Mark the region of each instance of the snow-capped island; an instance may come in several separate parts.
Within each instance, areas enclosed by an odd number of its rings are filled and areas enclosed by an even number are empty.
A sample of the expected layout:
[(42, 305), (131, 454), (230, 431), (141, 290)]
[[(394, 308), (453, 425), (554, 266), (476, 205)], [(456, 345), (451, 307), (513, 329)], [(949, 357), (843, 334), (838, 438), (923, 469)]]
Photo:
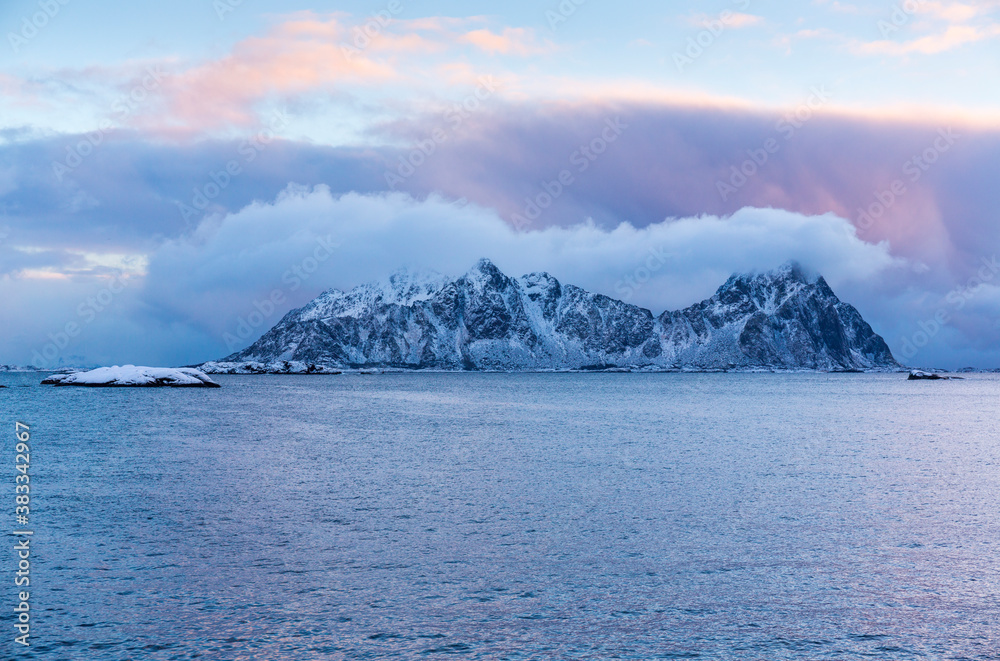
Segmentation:
[(94, 370), (52, 375), (40, 382), (44, 385), (96, 387), (192, 387), (217, 388), (222, 387), (199, 369), (187, 368), (160, 368), (127, 365), (98, 368)]
[(937, 373), (923, 371), (921, 370), (911, 370), (907, 380), (962, 380), (963, 377), (945, 375)]
[(450, 278), (433, 272), (400, 270), (383, 282), (362, 285), (349, 291), (329, 290), (301, 308), (291, 311), (247, 349), (199, 367), (207, 373), (316, 373), (354, 370), (517, 371), (866, 371), (891, 372), (903, 370), (884, 341), (853, 306), (840, 300), (822, 277), (791, 261), (771, 271), (734, 274), (708, 299), (683, 309), (654, 315), (653, 311), (561, 282), (546, 272), (510, 278), (488, 259), (481, 260), (461, 278)]

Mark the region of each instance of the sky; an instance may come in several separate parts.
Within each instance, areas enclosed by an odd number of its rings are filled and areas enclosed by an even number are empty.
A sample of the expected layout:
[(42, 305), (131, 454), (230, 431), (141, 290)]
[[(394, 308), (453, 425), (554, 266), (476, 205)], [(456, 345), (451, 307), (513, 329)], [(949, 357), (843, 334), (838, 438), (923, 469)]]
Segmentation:
[(424, 268), (458, 277), (484, 256), (513, 276), (535, 271), (660, 312), (706, 299), (733, 272), (769, 269), (793, 259), (824, 275), (842, 299), (856, 306), (902, 362), (915, 366), (1000, 368), (1000, 166), (1000, 0), (875, 2), (727, 0), (666, 3), (577, 0), (494, 3), (394, 0), (299, 4), (266, 0), (180, 0), (170, 3), (57, 0), (10, 0), (0, 6), (0, 337), (0, 365), (194, 364), (221, 357), (251, 343), (290, 310), (330, 288), (344, 289), (385, 277), (398, 268)]

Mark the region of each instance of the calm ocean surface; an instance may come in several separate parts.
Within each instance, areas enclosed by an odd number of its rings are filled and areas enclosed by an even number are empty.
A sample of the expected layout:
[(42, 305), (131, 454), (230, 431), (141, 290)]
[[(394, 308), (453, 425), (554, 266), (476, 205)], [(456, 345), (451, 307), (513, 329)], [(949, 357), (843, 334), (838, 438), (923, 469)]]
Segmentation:
[(886, 659), (1000, 659), (1000, 378), (982, 375), (955, 382), (907, 382), (904, 375), (589, 374), (218, 377), (222, 390), (41, 388), (38, 375), (2, 374), (0, 390), (8, 525), (13, 527), (14, 419), (32, 426), (32, 648), (13, 645), (14, 550), (3, 551), (4, 658), (105, 660), (146, 659), (308, 660), (313, 659)]

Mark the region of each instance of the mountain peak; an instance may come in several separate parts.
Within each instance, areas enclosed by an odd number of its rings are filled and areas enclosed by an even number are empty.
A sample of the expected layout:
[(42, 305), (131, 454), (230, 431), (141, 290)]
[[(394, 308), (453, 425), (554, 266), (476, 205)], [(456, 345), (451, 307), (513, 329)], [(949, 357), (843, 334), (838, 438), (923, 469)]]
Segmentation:
[(791, 261), (771, 271), (732, 276), (709, 301), (654, 318), (650, 311), (566, 284), (545, 273), (533, 273), (515, 279), (507, 276), (489, 259), (481, 259), (461, 278), (450, 280), (432, 271), (403, 270), (393, 273), (385, 284), (361, 286), (346, 293), (330, 293), (286, 317), (248, 349), (230, 356), (226, 365), (215, 364), (211, 369), (270, 369), (270, 365), (298, 364), (330, 369), (379, 366), (415, 369), (488, 370), (585, 369), (596, 365), (648, 369), (893, 369), (898, 367), (887, 346), (852, 306), (841, 302), (820, 277), (810, 275), (800, 264)]
[(381, 284), (384, 302), (402, 305), (411, 305), (415, 302), (427, 299), (447, 285), (449, 278), (435, 271), (428, 269), (412, 269), (402, 268), (392, 273), (389, 277), (387, 282)]
[(726, 284), (739, 281), (766, 284), (781, 282), (793, 282), (805, 285), (815, 284), (819, 278), (819, 276), (801, 265), (798, 261), (790, 260), (775, 268), (764, 271), (758, 270), (733, 274)]
[(473, 284), (476, 288), (481, 289), (488, 286), (499, 288), (503, 287), (508, 278), (490, 259), (484, 258), (479, 260), (464, 276), (464, 280)]
[(490, 275), (498, 274), (502, 274), (502, 271), (488, 258), (480, 258), (469, 271), (468, 273), (482, 273)]
[(757, 271), (733, 274), (717, 291), (715, 298), (726, 303), (731, 303), (737, 300), (748, 300), (761, 310), (772, 313), (786, 301), (793, 297), (818, 287), (824, 296), (833, 294), (821, 276), (811, 273), (796, 261), (789, 261), (776, 268), (766, 271)]
[(795, 260), (790, 260), (770, 272), (773, 276), (788, 279), (807, 284), (816, 284), (821, 276), (814, 271), (804, 266), (799, 262)]

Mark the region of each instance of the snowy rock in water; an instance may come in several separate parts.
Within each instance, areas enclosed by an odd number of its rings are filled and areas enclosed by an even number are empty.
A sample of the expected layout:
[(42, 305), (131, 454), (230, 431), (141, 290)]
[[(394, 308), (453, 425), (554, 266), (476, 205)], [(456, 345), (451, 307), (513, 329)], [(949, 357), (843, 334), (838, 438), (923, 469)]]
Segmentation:
[(953, 380), (957, 379), (961, 381), (962, 377), (950, 376), (917, 370), (912, 370), (908, 376), (908, 380)]
[(270, 374), (315, 375), (339, 375), (343, 372), (335, 368), (298, 361), (277, 361), (265, 363), (257, 362), (213, 362), (202, 364), (200, 368), (205, 374), (233, 374), (237, 375)]
[(686, 309), (654, 316), (651, 311), (562, 283), (545, 272), (514, 278), (505, 275), (490, 260), (480, 260), (472, 270), (456, 280), (435, 274), (398, 272), (385, 283), (364, 285), (347, 292), (329, 290), (305, 306), (291, 312), (249, 348), (202, 368), (251, 371), (287, 361), (336, 369), (381, 368), (508, 371), (565, 369), (726, 370), (784, 369), (789, 370), (899, 370), (889, 348), (853, 307), (840, 301), (822, 277), (810, 277), (794, 262), (767, 273), (733, 275), (711, 298)]
[(61, 386), (110, 387), (198, 387), (217, 388), (221, 386), (200, 370), (189, 368), (156, 368), (127, 365), (101, 368), (88, 371), (53, 375), (43, 380), (42, 384)]

